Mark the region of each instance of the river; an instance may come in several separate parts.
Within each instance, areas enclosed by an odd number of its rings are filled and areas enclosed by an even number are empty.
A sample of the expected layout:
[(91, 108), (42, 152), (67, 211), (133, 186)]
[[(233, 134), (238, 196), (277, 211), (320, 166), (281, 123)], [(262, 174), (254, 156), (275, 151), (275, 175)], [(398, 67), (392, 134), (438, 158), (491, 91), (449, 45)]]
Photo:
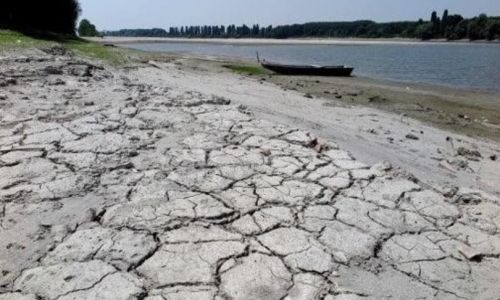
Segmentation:
[(143, 43), (125, 44), (124, 46), (145, 51), (177, 53), (184, 53), (213, 56), (249, 59), (255, 59), (257, 50), (261, 57), (269, 61), (288, 63), (326, 65), (349, 65), (355, 68), (354, 75), (401, 82), (419, 83), (477, 90), (500, 92), (500, 44), (462, 43), (435, 43), (383, 44), (303, 45), (227, 44), (223, 43), (175, 42)]

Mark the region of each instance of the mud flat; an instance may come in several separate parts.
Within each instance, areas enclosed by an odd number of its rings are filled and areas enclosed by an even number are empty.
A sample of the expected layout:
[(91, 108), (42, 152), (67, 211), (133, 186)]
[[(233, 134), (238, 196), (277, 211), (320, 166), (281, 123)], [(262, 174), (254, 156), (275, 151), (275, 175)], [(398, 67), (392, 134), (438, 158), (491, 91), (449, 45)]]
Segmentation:
[[(260, 79), (236, 75), (216, 63), (181, 57), (132, 62), (128, 66), (114, 67), (101, 62), (90, 61), (49, 49), (1, 53), (0, 63), (0, 299), (388, 299), (496, 299), (500, 293), (498, 282), (500, 271), (500, 203), (497, 186), (488, 180), (498, 175), (498, 162), (488, 157), (498, 153), (497, 143), (447, 132), (376, 108), (343, 105), (328, 98), (315, 98)], [(368, 130), (372, 128), (384, 136), (389, 129), (394, 143)], [(434, 152), (437, 144), (442, 153)]]

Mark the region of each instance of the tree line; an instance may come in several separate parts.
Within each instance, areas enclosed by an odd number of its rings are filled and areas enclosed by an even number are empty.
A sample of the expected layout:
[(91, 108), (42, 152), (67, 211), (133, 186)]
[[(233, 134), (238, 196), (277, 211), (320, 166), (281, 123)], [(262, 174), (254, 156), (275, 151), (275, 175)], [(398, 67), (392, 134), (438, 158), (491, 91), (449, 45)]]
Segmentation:
[(70, 34), (74, 34), (78, 17), (80, 12), (80, 7), (77, 0), (52, 0), (48, 1), (36, 0), (0, 0), (0, 28), (5, 29), (10, 29), (28, 32), (46, 33), (46, 32)]
[(350, 37), (363, 38), (415, 38), (424, 40), (437, 39), (458, 40), (462, 39), (477, 40), (500, 40), (500, 17), (489, 17), (483, 14), (467, 20), (460, 15), (450, 15), (446, 9), (440, 18), (435, 11), (431, 15), (430, 20), (407, 21), (382, 23), (366, 20), (347, 22), (316, 22), (300, 24), (277, 26), (242, 25), (216, 26), (192, 26), (172, 27), (167, 30), (159, 28), (149, 29), (125, 29), (117, 31), (106, 31), (102, 34), (109, 36), (154, 37), (216, 38), (279, 38), (277, 39), (312, 37), (331, 37), (346, 38)]

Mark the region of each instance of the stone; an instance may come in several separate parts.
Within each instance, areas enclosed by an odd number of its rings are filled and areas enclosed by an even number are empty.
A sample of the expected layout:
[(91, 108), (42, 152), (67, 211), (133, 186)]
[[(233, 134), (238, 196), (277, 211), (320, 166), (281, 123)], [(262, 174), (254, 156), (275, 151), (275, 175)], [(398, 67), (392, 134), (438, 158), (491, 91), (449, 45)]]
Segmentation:
[(405, 136), (407, 139), (414, 140), (419, 140), (420, 138), (414, 134), (410, 133)]
[(466, 149), (468, 148), (462, 147), (458, 147), (457, 152), (458, 155), (470, 158), (482, 158), (482, 156), (480, 152), (476, 150)]

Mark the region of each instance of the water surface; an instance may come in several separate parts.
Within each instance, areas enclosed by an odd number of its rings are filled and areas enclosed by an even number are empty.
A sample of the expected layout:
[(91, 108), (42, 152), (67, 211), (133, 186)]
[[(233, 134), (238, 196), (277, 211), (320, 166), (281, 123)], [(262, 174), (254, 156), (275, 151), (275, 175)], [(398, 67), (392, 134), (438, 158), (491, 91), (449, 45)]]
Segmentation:
[(472, 43), (454, 44), (432, 44), (424, 43), (406, 44), (332, 45), (251, 45), (168, 42), (166, 43), (144, 43), (128, 44), (124, 46), (145, 51), (182, 53), (250, 59), (255, 59), (257, 50), (265, 60), (287, 63), (330, 65), (344, 64), (355, 67), (354, 75), (404, 82), (420, 83), (469, 89), (500, 92), (500, 44), (476, 44)]

